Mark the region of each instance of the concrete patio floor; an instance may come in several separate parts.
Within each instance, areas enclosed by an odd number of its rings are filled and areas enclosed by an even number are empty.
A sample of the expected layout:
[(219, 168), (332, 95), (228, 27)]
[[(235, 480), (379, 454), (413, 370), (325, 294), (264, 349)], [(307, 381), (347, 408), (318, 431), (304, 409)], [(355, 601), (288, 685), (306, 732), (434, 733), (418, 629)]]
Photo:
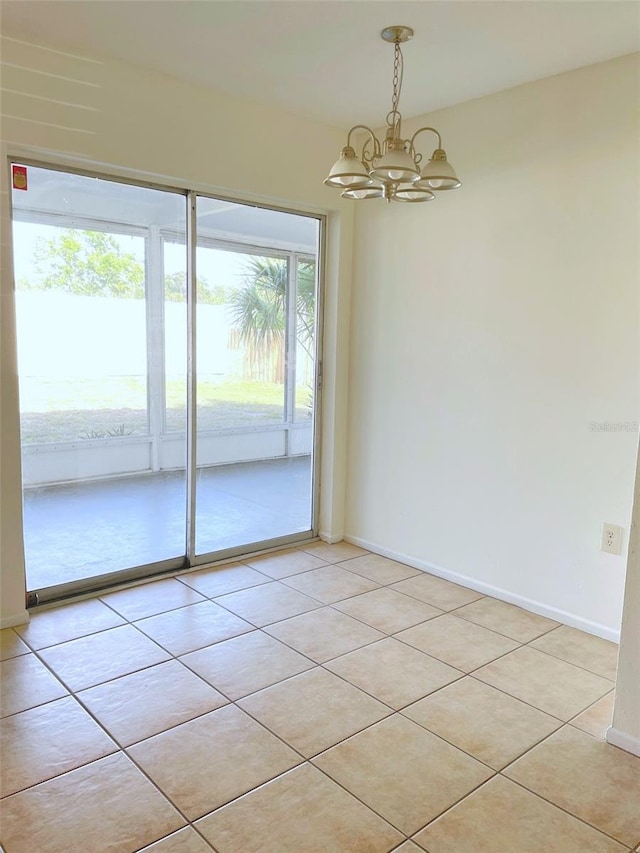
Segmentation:
[[(28, 590), (35, 590), (181, 556), (185, 553), (186, 476), (184, 471), (148, 474), (27, 489), (24, 494), (24, 527)], [(311, 529), (311, 464), (309, 455), (205, 468), (198, 471), (196, 507), (196, 550), (199, 555)]]

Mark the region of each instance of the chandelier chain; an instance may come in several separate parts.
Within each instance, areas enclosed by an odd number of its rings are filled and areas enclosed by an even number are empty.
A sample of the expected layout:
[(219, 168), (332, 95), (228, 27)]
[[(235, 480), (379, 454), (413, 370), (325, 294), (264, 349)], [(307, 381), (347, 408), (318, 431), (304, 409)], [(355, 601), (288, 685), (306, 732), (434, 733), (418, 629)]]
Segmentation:
[(389, 126), (394, 126), (400, 115), (398, 107), (402, 84), (403, 70), (403, 57), (399, 42), (397, 39), (394, 44), (393, 90), (392, 103), (392, 109), (389, 114), (388, 119)]

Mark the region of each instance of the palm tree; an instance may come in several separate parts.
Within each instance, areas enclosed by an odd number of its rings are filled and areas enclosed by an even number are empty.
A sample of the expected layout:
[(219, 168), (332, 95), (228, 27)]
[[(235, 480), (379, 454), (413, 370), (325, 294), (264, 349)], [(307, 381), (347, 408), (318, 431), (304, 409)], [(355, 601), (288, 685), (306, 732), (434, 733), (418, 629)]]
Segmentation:
[[(283, 353), (286, 325), (285, 309), (289, 273), (287, 259), (255, 256), (248, 263), (243, 287), (234, 291), (230, 301), (232, 315), (241, 341), (248, 347), (250, 360), (254, 365), (276, 352)], [(297, 289), (297, 312), (296, 335), (297, 341), (309, 357), (313, 358), (313, 338), (315, 318), (315, 261), (302, 260), (298, 262)]]

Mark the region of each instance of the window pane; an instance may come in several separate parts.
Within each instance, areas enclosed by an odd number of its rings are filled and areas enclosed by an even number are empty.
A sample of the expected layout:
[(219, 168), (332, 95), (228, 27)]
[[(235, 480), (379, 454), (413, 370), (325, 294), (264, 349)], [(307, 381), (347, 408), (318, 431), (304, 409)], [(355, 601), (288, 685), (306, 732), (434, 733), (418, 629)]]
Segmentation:
[[(221, 200), (197, 197), (198, 246), (195, 263), (198, 277), (196, 323), (197, 406), (196, 553), (201, 555), (303, 533), (312, 529), (313, 422), (307, 402), (314, 375), (313, 329), (315, 310), (315, 257), (319, 223), (311, 218)], [(298, 394), (300, 413), (296, 415)]]
[(81, 441), (148, 434), (145, 275), (145, 238), (138, 236), (20, 221), (14, 223), (16, 294), (19, 350), (22, 443), (28, 445)]
[(197, 251), (198, 289), (197, 323), (198, 359), (198, 431), (239, 428), (282, 422), (284, 418), (284, 303), (288, 272), (288, 260), (200, 246)]

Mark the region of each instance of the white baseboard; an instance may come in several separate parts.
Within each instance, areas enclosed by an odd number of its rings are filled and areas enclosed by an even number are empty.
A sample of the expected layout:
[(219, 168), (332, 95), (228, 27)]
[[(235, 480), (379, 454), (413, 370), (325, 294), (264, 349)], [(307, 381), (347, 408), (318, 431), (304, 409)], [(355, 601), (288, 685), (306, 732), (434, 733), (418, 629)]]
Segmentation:
[(373, 552), (442, 578), (462, 585), (481, 593), (516, 605), (524, 609), (613, 642), (619, 643), (621, 633), (601, 624), (591, 621), (572, 613), (514, 593), (507, 590), (411, 556), (385, 548), (361, 538), (345, 534), (344, 540)]
[(30, 618), (28, 611), (26, 609), (15, 614), (14, 614), (0, 618), (0, 629), (12, 627), (28, 623)]
[(607, 729), (606, 738), (607, 742), (635, 755), (640, 756), (640, 738), (630, 735), (611, 726)]
[(343, 540), (344, 537), (342, 535), (338, 534), (333, 535), (323, 531), (319, 531), (318, 535), (321, 540), (329, 544), (335, 544)]

